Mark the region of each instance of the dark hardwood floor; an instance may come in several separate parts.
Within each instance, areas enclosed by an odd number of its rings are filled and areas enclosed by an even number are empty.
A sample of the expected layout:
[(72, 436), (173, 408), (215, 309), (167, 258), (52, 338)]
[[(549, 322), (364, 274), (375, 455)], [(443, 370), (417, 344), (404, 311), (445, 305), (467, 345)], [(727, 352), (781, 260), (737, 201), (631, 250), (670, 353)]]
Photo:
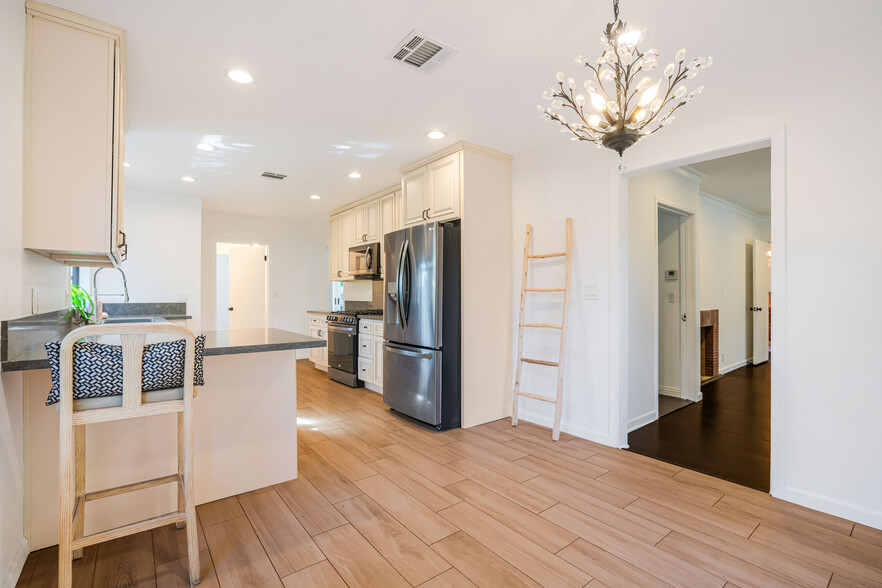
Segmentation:
[(770, 445), (770, 362), (756, 366), (747, 366), (734, 371), (702, 387), (703, 400), (674, 412), (629, 434), (628, 441), (630, 451), (763, 491), (769, 491)]

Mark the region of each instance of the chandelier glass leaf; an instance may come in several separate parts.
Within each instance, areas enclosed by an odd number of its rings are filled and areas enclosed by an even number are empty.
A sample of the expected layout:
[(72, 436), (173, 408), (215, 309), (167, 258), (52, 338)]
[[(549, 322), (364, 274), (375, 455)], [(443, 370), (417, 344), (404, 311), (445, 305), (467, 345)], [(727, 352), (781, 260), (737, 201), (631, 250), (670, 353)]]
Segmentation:
[[(676, 51), (673, 62), (666, 65), (660, 78), (656, 81), (648, 74), (658, 67), (659, 52), (655, 49), (641, 50), (640, 46), (646, 35), (646, 29), (632, 29), (619, 18), (618, 0), (613, 0), (614, 21), (608, 24), (600, 40), (604, 52), (593, 62), (582, 55), (575, 57), (576, 64), (590, 70), (590, 75), (582, 85), (587, 94), (576, 93), (576, 80), (559, 71), (555, 75), (556, 83), (543, 92), (542, 97), (550, 102), (550, 106), (537, 106), (542, 118), (562, 125), (562, 131), (573, 133), (573, 141), (591, 141), (599, 147), (607, 147), (622, 155), (625, 150), (643, 138), (670, 124), (674, 119), (673, 113), (703, 91), (703, 85), (690, 92), (681, 82), (696, 77), (701, 70), (711, 66), (713, 62), (711, 57), (697, 57), (686, 63), (686, 49)], [(569, 123), (563, 114), (568, 111), (575, 113), (577, 120)]]

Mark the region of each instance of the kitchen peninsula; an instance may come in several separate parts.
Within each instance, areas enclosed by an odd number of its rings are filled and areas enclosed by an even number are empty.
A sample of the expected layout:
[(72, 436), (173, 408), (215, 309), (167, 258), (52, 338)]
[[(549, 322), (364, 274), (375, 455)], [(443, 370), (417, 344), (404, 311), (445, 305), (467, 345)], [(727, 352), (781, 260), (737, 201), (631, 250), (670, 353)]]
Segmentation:
[[(195, 497), (198, 505), (297, 478), (296, 350), (326, 346), (326, 341), (280, 329), (240, 329), (224, 331), (206, 331), (204, 359), (205, 385), (198, 388), (195, 417)], [(3, 372), (22, 371), (24, 398), (25, 525), (31, 551), (56, 544), (58, 524), (58, 414), (54, 406), (44, 405), (51, 383), (43, 342), (64, 336), (64, 330), (37, 343), (33, 330), (40, 317), (30, 317), (31, 331), (12, 320), (3, 324), (4, 334), (12, 334), (0, 366)], [(176, 418), (171, 414), (91, 425), (87, 429), (87, 492), (162, 476), (176, 470)], [(169, 512), (176, 509), (176, 487), (166, 485), (91, 503), (86, 516), (86, 534)], [(165, 321), (162, 316), (138, 318), (142, 320)], [(16, 349), (16, 338), (24, 343)]]

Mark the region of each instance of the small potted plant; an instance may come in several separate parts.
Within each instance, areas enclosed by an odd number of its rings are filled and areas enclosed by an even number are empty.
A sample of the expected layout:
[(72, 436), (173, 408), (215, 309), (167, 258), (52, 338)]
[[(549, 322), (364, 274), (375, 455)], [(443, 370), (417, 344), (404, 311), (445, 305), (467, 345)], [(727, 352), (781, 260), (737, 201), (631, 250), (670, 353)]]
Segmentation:
[(94, 310), (94, 305), (92, 300), (88, 293), (81, 287), (77, 285), (71, 285), (71, 308), (68, 314), (71, 324), (76, 325), (86, 325), (92, 322)]

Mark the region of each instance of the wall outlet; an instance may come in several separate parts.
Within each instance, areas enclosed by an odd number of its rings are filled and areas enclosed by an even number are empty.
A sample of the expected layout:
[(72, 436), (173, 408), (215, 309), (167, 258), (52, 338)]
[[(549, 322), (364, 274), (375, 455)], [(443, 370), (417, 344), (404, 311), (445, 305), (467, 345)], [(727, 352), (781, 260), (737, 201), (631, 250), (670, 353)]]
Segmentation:
[(31, 314), (38, 314), (40, 310), (39, 309), (40, 306), (39, 301), (39, 288), (32, 288), (32, 298), (31, 302), (32, 302)]
[(668, 303), (674, 303), (676, 302), (675, 297), (675, 293), (671, 292), (669, 292), (668, 295)]
[(589, 300), (599, 300), (599, 289), (597, 284), (588, 284), (584, 286), (584, 299)]
[(725, 364), (725, 353), (721, 352), (720, 355), (720, 362), (723, 364)]

